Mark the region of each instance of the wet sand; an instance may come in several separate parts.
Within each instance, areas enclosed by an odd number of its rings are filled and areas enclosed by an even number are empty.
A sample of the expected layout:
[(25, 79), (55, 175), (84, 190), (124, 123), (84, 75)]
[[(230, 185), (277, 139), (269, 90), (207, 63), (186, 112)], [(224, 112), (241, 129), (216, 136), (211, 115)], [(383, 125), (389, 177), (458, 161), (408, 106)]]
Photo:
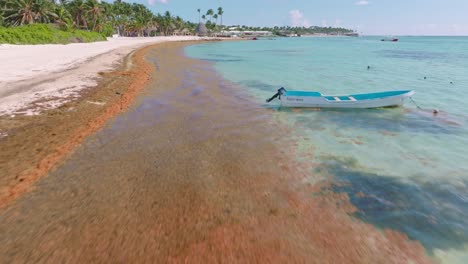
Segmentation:
[(148, 48), (144, 48), (135, 53), (130, 53), (118, 69), (111, 72), (100, 72), (101, 78), (97, 87), (82, 91), (79, 100), (73, 100), (56, 109), (49, 110), (38, 116), (20, 116), (12, 117), (0, 116), (0, 130), (5, 132), (7, 136), (0, 139), (0, 172), (0, 209), (30, 189), (33, 184), (55, 166), (59, 164), (65, 157), (89, 135), (101, 129), (109, 119), (126, 110), (138, 93), (150, 79), (153, 69), (152, 65), (146, 63), (143, 58)]
[(169, 262), (210, 263), (214, 262), (339, 263), (429, 263), (422, 246), (401, 234), (391, 231), (380, 231), (349, 216), (355, 209), (349, 202), (346, 195), (332, 193), (322, 186), (308, 184), (304, 179), (310, 176), (309, 164), (298, 164), (287, 157), (294, 155), (294, 143), (287, 140), (289, 132), (274, 121), (271, 111), (254, 104), (233, 85), (216, 75), (209, 64), (181, 56), (184, 44), (161, 44), (148, 51), (147, 58), (154, 66), (153, 78), (129, 109), (108, 123), (103, 129), (86, 139), (66, 161), (36, 183), (33, 190), (22, 195), (0, 211), (0, 259), (5, 262), (65, 262), (72, 263), (95, 262), (143, 262), (162, 263)]

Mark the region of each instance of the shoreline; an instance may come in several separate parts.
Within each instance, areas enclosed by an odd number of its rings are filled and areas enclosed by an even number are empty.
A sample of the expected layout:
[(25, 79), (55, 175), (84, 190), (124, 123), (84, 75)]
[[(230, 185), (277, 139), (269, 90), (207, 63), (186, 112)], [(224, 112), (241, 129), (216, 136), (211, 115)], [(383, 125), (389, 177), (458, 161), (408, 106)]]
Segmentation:
[(0, 116), (37, 115), (43, 111), (56, 108), (79, 97), (80, 93), (87, 89), (94, 87), (98, 84), (99, 75), (105, 72), (111, 71), (120, 65), (124, 57), (142, 47), (160, 43), (178, 41), (211, 41), (217, 39), (191, 36), (175, 36), (173, 37), (120, 38), (110, 39), (106, 42), (78, 43), (63, 45), (56, 44), (38, 45), (10, 45), (6, 44), (0, 45), (0, 56), (4, 62), (0, 65), (0, 103)]
[[(100, 130), (108, 121), (124, 111), (131, 105), (135, 98), (150, 80), (154, 67), (144, 59), (147, 51), (159, 45), (171, 42), (197, 43), (212, 40), (199, 39), (195, 40), (164, 41), (148, 44), (132, 49), (127, 48), (121, 62), (116, 67), (114, 51), (121, 52), (123, 50), (116, 49), (94, 57), (74, 68), (59, 74), (66, 77), (71, 77), (77, 80), (82, 78), (79, 68), (85, 68), (94, 63), (100, 70), (94, 73), (100, 77), (95, 86), (82, 90), (71, 99), (44, 110), (41, 108), (42, 113), (37, 115), (0, 116), (0, 146), (2, 150), (0, 157), (0, 171), (7, 172), (0, 177), (0, 209), (6, 206), (31, 189), (34, 183), (46, 175), (59, 164), (78, 146), (90, 135)], [(106, 71), (109, 65), (100, 61), (101, 56), (111, 54), (113, 71)], [(45, 81), (41, 84), (47, 86), (53, 86), (53, 82)], [(92, 71), (97, 68), (91, 67)]]

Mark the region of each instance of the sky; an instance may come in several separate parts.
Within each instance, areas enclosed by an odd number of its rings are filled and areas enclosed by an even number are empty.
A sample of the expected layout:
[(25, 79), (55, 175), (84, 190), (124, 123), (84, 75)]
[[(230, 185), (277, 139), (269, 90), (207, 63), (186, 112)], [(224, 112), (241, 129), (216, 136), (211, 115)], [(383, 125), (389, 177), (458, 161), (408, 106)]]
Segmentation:
[(156, 13), (162, 13), (168, 10), (173, 14), (194, 22), (198, 21), (197, 8), (201, 9), (202, 13), (211, 8), (215, 10), (220, 6), (224, 8), (223, 24), (228, 25), (271, 26), (338, 26), (353, 29), (364, 35), (463, 35), (468, 36), (468, 0), (229, 0), (128, 0), (126, 1), (143, 3)]

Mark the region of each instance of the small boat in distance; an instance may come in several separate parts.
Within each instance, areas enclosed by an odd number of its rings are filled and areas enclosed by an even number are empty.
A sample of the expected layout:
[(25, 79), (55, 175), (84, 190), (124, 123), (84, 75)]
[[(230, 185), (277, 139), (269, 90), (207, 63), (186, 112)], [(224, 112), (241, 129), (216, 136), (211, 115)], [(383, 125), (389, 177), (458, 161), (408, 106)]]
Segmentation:
[(382, 39), (380, 40), (382, 41), (393, 42), (397, 42), (400, 40), (397, 38), (384, 38)]
[(288, 107), (299, 107), (322, 108), (371, 108), (394, 107), (403, 105), (404, 101), (415, 93), (413, 90), (377, 92), (373, 93), (360, 94), (342, 95), (323, 95), (319, 92), (305, 91), (288, 91), (282, 86), (274, 96), (266, 100), (267, 104), (276, 98), (280, 99), (281, 106)]

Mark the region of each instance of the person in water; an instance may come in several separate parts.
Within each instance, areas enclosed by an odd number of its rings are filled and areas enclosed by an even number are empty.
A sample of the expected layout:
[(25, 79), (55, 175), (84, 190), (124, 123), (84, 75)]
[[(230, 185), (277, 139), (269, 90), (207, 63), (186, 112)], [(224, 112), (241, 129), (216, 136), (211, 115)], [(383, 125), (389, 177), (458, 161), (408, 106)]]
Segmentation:
[(369, 66), (367, 66), (367, 70), (370, 70), (371, 67)]

